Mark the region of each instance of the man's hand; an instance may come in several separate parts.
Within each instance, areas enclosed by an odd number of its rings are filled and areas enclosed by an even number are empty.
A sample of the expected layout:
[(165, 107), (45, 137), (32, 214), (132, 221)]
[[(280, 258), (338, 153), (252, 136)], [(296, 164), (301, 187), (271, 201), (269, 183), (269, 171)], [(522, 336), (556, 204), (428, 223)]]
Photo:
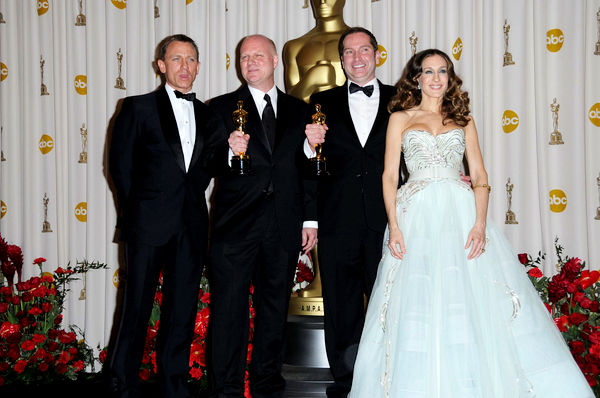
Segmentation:
[(246, 152), (248, 146), (248, 142), (251, 137), (247, 134), (242, 134), (239, 130), (234, 130), (230, 135), (228, 139), (229, 146), (233, 153), (237, 155), (237, 154)]
[(317, 242), (317, 237), (318, 229), (316, 228), (303, 228), (302, 231), (302, 248), (303, 252), (307, 253), (308, 252), (314, 247)]
[(314, 151), (315, 145), (325, 143), (325, 136), (328, 129), (326, 124), (321, 125), (314, 123), (306, 125), (305, 132), (308, 142), (313, 150)]

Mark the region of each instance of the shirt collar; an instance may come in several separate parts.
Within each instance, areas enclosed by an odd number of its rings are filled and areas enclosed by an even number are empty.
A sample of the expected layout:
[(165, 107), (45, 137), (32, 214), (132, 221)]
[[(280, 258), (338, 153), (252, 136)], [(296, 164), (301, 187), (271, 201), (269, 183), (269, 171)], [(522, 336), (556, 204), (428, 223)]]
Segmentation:
[(263, 108), (262, 104), (264, 100), (264, 95), (267, 94), (270, 96), (272, 105), (274, 109), (275, 114), (277, 114), (277, 104), (278, 92), (275, 84), (270, 90), (265, 93), (261, 90), (250, 86), (248, 88), (259, 111)]

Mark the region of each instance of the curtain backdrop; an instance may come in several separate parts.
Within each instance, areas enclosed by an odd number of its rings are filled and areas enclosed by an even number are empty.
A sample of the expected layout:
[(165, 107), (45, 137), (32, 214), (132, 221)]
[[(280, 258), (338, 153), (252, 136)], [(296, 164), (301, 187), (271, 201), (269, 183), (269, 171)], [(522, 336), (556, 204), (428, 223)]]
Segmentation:
[[(46, 257), (46, 272), (80, 259), (97, 260), (111, 265), (109, 270), (93, 271), (71, 286), (64, 321), (81, 326), (91, 346), (107, 344), (113, 322), (118, 281), (119, 247), (115, 242), (115, 203), (106, 178), (107, 133), (119, 99), (153, 90), (161, 83), (152, 66), (155, 47), (165, 35), (185, 32), (198, 42), (202, 67), (193, 89), (203, 101), (235, 89), (241, 84), (236, 74), (235, 48), (243, 36), (258, 32), (273, 38), (280, 52), (285, 42), (303, 34), (315, 25), (309, 0), (0, 0), (0, 112), (2, 160), (0, 164), (1, 235), (24, 249), (26, 278), (38, 272), (30, 265), (35, 257)], [(395, 84), (412, 52), (411, 42), (420, 50), (435, 46), (449, 53), (468, 91), (492, 190), (488, 216), (501, 227), (517, 252), (547, 252), (544, 273), (556, 273), (553, 240), (558, 236), (567, 254), (587, 259), (589, 268), (600, 269), (600, 58), (600, 0), (347, 0), (344, 10), (345, 23), (372, 29), (381, 44), (382, 60), (376, 75), (385, 83)], [(550, 145), (553, 131), (561, 132), (562, 144)], [(276, 83), (283, 89), (283, 65), (276, 70)], [(509, 205), (517, 223), (505, 224)]]

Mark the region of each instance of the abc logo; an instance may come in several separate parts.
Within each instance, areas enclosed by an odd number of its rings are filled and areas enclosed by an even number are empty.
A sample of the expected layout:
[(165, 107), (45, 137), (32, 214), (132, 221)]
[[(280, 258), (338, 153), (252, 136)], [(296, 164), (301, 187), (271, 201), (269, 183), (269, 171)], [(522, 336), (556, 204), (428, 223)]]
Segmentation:
[(567, 199), (566, 195), (563, 191), (558, 189), (554, 189), (549, 192), (549, 198), (550, 210), (554, 212), (560, 212), (564, 211), (567, 205)]
[(86, 222), (87, 220), (87, 203), (85, 202), (81, 202), (76, 205), (74, 212), (76, 218), (81, 222)]
[(460, 37), (458, 37), (454, 44), (452, 48), (452, 56), (457, 60), (459, 60), (462, 53), (463, 45), (463, 43)]
[(46, 154), (50, 152), (53, 148), (54, 147), (54, 143), (52, 137), (48, 135), (44, 134), (43, 134), (40, 139), (38, 146), (41, 153), (45, 155)]
[(126, 7), (126, 0), (111, 0), (112, 4), (117, 8), (120, 9), (125, 9)]
[(4, 63), (0, 62), (0, 81), (2, 81), (6, 79), (8, 75), (8, 69), (6, 65)]
[(600, 127), (600, 101), (599, 103), (595, 103), (590, 109), (588, 113), (588, 116), (590, 120), (595, 126)]
[(5, 203), (2, 201), (0, 201), (1, 212), (0, 213), (0, 218), (3, 218), (5, 215), (7, 211), (7, 207)]
[(509, 133), (513, 131), (518, 127), (519, 123), (519, 118), (517, 114), (513, 111), (511, 110), (506, 110), (503, 115), (502, 120), (502, 126), (503, 130), (505, 133)]
[(376, 66), (378, 67), (384, 64), (386, 61), (388, 57), (388, 54), (386, 48), (381, 45), (378, 45), (378, 49), (380, 56), (379, 61)]
[(226, 53), (226, 70), (228, 70), (229, 69), (231, 60), (229, 55), (230, 54)]
[(120, 279), (119, 270), (117, 269), (114, 273), (112, 279), (113, 285), (116, 287), (114, 288), (118, 288)]
[(77, 93), (81, 95), (86, 95), (87, 93), (87, 79), (86, 75), (77, 75), (74, 80), (74, 86)]
[(547, 30), (546, 45), (547, 49), (551, 52), (557, 52), (561, 49), (564, 42), (564, 36), (563, 32), (559, 29), (552, 29), (548, 31)]
[(49, 7), (49, 2), (46, 0), (38, 0), (37, 3), (37, 12), (39, 16), (43, 15), (44, 14), (48, 11)]
[(186, 5), (187, 5), (191, 4), (194, 0), (186, 0)]

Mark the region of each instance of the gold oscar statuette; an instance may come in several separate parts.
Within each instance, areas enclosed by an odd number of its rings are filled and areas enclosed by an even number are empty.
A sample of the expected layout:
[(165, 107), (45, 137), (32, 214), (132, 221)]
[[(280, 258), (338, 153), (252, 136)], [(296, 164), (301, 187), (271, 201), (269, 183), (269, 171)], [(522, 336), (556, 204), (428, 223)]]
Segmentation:
[(596, 55), (600, 55), (600, 8), (599, 8), (596, 14), (597, 24), (597, 41), (595, 45), (595, 49), (594, 54)]
[(157, 4), (158, 0), (154, 0), (154, 18), (156, 19), (160, 17), (160, 13), (159, 8)]
[[(310, 159), (311, 163), (311, 167), (312, 173), (316, 176), (324, 176), (328, 175), (326, 159), (322, 152), (322, 144), (316, 144), (315, 147), (315, 156)], [(315, 124), (324, 125), (326, 118), (325, 114), (321, 112), (321, 104), (315, 104), (316, 113), (312, 115), (312, 122)]]
[(506, 212), (505, 220), (505, 224), (518, 224), (515, 213), (511, 210), (512, 204), (512, 192), (514, 185), (510, 183), (510, 179), (509, 177), (506, 184), (507, 200), (507, 206), (508, 208)]
[(409, 42), (411, 47), (411, 51), (413, 56), (416, 54), (417, 50), (418, 37), (416, 35), (414, 30), (409, 37)]
[(76, 17), (75, 27), (76, 26), (86, 26), (86, 17), (83, 13), (83, 0), (80, 0), (78, 1), (79, 5), (79, 13)]
[(121, 51), (121, 47), (119, 49), (116, 55), (117, 55), (118, 67), (118, 77), (116, 78), (116, 82), (114, 88), (125, 90), (126, 89), (124, 81), (122, 77), (121, 76), (123, 55)]
[(511, 27), (507, 22), (506, 18), (505, 22), (503, 27), (505, 48), (503, 66), (506, 66), (516, 64), (513, 60), (512, 54), (508, 51), (509, 36), (509, 32)]
[(86, 300), (86, 288), (87, 272), (84, 272), (82, 276), (83, 286), (80, 292), (79, 300)]
[(45, 84), (44, 83), (44, 69), (45, 61), (41, 54), (40, 59), (41, 81), (41, 94), (42, 96), (47, 95), (49, 95), (49, 93)]
[(596, 180), (598, 189), (599, 201), (599, 205), (597, 209), (597, 212), (595, 218), (596, 220), (600, 220), (600, 173)]
[(48, 208), (49, 198), (48, 198), (46, 193), (45, 192), (43, 200), (44, 210), (44, 217), (42, 231), (43, 233), (52, 232), (51, 226), (49, 222), (48, 221), (47, 212), (48, 214)]
[(87, 163), (87, 130), (85, 126), (85, 123), (83, 123), (81, 129), (80, 127), (80, 132), (82, 144), (82, 151), (79, 156), (79, 160), (78, 163)]
[(564, 144), (562, 137), (562, 135), (558, 130), (558, 120), (559, 116), (558, 113), (561, 105), (557, 103), (557, 99), (554, 98), (553, 102), (550, 106), (551, 111), (553, 120), (553, 131), (552, 131), (549, 144), (554, 145)]
[(3, 17), (3, 15), (0, 11), (0, 23), (6, 23), (6, 22)]
[[(251, 168), (251, 157), (244, 152), (241, 152), (231, 158), (231, 169), (233, 174), (240, 175), (248, 175), (253, 174), (253, 170)], [(249, 113), (243, 109), (243, 101), (239, 100), (237, 103), (237, 109), (232, 114), (235, 129), (245, 135), (245, 127)]]
[[(0, 144), (3, 144), (3, 137), (2, 139), (3, 131), (3, 127), (0, 127)], [(6, 159), (4, 155), (3, 150), (0, 150), (0, 153), (1, 157), (0, 161), (6, 161)]]

